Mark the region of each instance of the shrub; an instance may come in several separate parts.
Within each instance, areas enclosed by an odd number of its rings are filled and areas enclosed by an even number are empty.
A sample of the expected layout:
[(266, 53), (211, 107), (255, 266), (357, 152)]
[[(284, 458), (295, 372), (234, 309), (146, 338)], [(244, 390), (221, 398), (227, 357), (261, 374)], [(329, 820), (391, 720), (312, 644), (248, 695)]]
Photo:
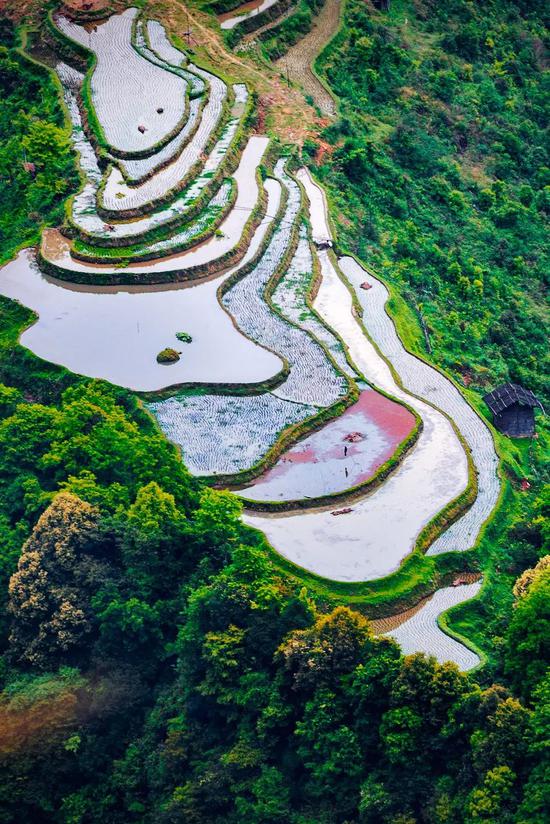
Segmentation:
[(180, 355), (177, 351), (172, 348), (166, 348), (157, 354), (157, 362), (163, 364), (171, 364), (176, 362), (180, 360)]

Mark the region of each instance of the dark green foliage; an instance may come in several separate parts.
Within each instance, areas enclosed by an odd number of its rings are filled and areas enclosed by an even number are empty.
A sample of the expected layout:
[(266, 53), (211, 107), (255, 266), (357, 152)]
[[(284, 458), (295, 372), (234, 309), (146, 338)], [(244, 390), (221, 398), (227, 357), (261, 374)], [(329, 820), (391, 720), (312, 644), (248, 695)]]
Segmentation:
[(410, 290), (425, 320), (435, 360), (460, 376), (467, 374), (480, 389), (510, 379), (544, 394), (548, 316), (543, 295), (548, 263), (546, 239), (548, 169), (545, 108), (544, 33), (541, 14), (532, 3), (519, 10), (516, 3), (431, 2), (392, 3), (388, 14), (376, 14), (363, 2), (352, 0), (346, 4), (344, 28), (318, 62), (341, 102), (341, 119), (325, 130), (324, 138), (336, 147), (316, 171), (331, 193), (336, 209), (339, 241), (376, 268), (403, 292)]
[(535, 567), (533, 578), (517, 600), (511, 621), (506, 636), (506, 670), (519, 694), (528, 699), (533, 694), (547, 673), (547, 663), (550, 656), (550, 565), (537, 571)]
[[(19, 52), (3, 44), (0, 48), (1, 103), (0, 110), (0, 260), (7, 259), (16, 245), (37, 241), (42, 222), (62, 220), (62, 203), (66, 196), (79, 185), (69, 144), (69, 133), (62, 116), (57, 88), (47, 72), (24, 58)], [(3, 41), (13, 45), (13, 37), (8, 37), (9, 25), (0, 18), (0, 35)]]

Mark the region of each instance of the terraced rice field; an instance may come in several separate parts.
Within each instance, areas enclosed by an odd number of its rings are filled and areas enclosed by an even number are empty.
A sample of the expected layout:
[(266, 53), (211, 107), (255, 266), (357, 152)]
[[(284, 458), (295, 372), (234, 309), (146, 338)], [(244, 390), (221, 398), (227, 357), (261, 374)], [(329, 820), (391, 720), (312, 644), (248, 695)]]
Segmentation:
[[(132, 187), (126, 184), (120, 171), (114, 166), (106, 180), (102, 198), (103, 208), (114, 213), (141, 208), (155, 203), (168, 196), (170, 192), (180, 187), (181, 181), (186, 179), (194, 165), (199, 161), (222, 116), (223, 106), (227, 93), (227, 88), (221, 80), (195, 67), (196, 71), (209, 79), (210, 91), (209, 99), (202, 111), (200, 123), (191, 140), (185, 144), (174, 161), (138, 186)], [(211, 160), (212, 166), (219, 162), (218, 155), (224, 155), (237, 129), (239, 115), (234, 114), (220, 140), (222, 144)], [(245, 108), (240, 101), (237, 104), (239, 112)]]
[[(256, 515), (246, 515), (246, 522), (265, 531), (272, 545), (288, 559), (320, 575), (340, 581), (358, 581), (381, 577), (394, 571), (411, 551), (422, 528), (468, 486), (468, 472), (466, 454), (449, 420), (438, 410), (403, 390), (396, 381), (386, 362), (371, 343), (354, 317), (350, 293), (336, 271), (327, 250), (318, 253), (323, 279), (314, 305), (322, 319), (340, 334), (347, 346), (352, 361), (367, 380), (397, 399), (407, 402), (420, 416), (423, 422), (423, 430), (415, 446), (384, 484), (367, 497), (358, 501), (344, 518), (335, 519), (330, 511), (293, 514), (284, 517), (267, 519)], [(328, 226), (323, 208), (311, 211), (313, 236), (326, 237)], [(301, 180), (314, 204), (323, 204), (321, 193), (308, 175), (302, 174)]]
[(319, 54), (337, 32), (339, 24), (341, 5), (341, 0), (325, 0), (323, 7), (317, 16), (312, 30), (291, 47), (283, 57), (274, 63), (284, 76), (288, 76), (293, 82), (302, 87), (307, 95), (311, 96), (323, 115), (334, 116), (336, 112), (336, 105), (333, 97), (312, 71), (312, 65)]
[[(21, 343), (39, 356), (76, 372), (154, 395), (145, 400), (166, 435), (179, 447), (190, 471), (238, 490), (251, 507), (288, 502), (295, 510), (278, 516), (246, 512), (244, 522), (262, 530), (276, 551), (307, 570), (339, 582), (378, 579), (397, 569), (414, 547), (421, 530), (468, 488), (468, 446), (480, 486), (474, 505), (431, 544), (430, 553), (471, 548), (498, 498), (497, 460), (489, 430), (445, 375), (405, 351), (386, 310), (387, 288), (350, 258), (334, 258), (326, 198), (305, 169), (292, 176), (284, 152), (271, 153), (268, 136), (246, 133), (252, 91), (239, 82), (228, 88), (222, 79), (194, 64), (171, 43), (162, 24), (131, 8), (88, 30), (56, 16), (61, 31), (97, 55), (90, 78), (60, 61), (57, 66), (83, 176), (83, 188), (74, 196), (66, 226), (43, 232), (39, 270), (29, 250), (0, 271), (0, 293), (36, 310), (39, 319), (21, 335)], [(468, 669), (479, 663), (476, 655), (441, 631), (436, 619), (448, 606), (476, 595), (479, 583), (440, 591), (391, 631), (406, 652), (423, 650)], [(283, 65), (327, 113), (335, 112), (333, 100), (310, 71), (310, 62), (337, 28), (340, 3), (327, 0), (313, 31), (291, 50)], [(354, 491), (353, 503), (339, 512), (310, 505), (329, 495), (346, 496), (369, 480), (380, 466), (392, 469), (376, 489)], [(96, 154), (97, 138), (89, 130), (94, 114), (110, 147), (106, 173)], [(164, 348), (176, 349), (180, 358), (168, 365), (156, 361)], [(350, 287), (363, 308), (362, 321), (355, 316)], [(393, 458), (404, 438), (409, 449), (399, 462)], [(88, 81), (94, 112), (86, 111)]]
[(467, 671), (479, 665), (480, 659), (478, 655), (463, 644), (443, 632), (438, 623), (438, 618), (450, 608), (474, 598), (480, 591), (481, 581), (466, 585), (443, 588), (434, 593), (427, 603), (410, 618), (398, 627), (386, 633), (399, 643), (404, 654), (423, 652), (436, 658), (439, 662), (454, 661), (461, 670)]
[[(449, 416), (457, 426), (469, 447), (478, 477), (478, 493), (475, 501), (468, 511), (437, 539), (428, 550), (429, 554), (468, 549), (473, 546), (483, 525), (496, 504), (500, 490), (500, 483), (497, 473), (498, 461), (492, 437), (488, 428), (448, 378), (423, 361), (413, 356), (402, 346), (393, 323), (384, 310), (389, 294), (385, 286), (350, 257), (339, 259), (339, 265), (353, 287), (364, 311), (363, 320), (374, 342), (399, 374), (404, 388), (429, 401)], [(365, 292), (359, 287), (366, 277), (373, 287)]]
[[(133, 7), (124, 12), (92, 27), (81, 26), (60, 15), (55, 16), (55, 23), (65, 35), (91, 51), (96, 55), (96, 64), (91, 79), (91, 91), (96, 113), (107, 142), (115, 153), (151, 153), (156, 145), (177, 129), (184, 115), (187, 85), (183, 79), (144, 59), (132, 46), (132, 26), (139, 11)], [(120, 65), (125, 67), (123, 73), (119, 69)]]
[(225, 180), (221, 185), (218, 191), (209, 202), (203, 212), (183, 229), (172, 234), (165, 239), (156, 242), (146, 241), (133, 245), (115, 249), (111, 247), (106, 249), (78, 242), (73, 248), (73, 256), (81, 260), (87, 260), (96, 261), (98, 257), (105, 259), (105, 262), (116, 262), (122, 260), (131, 262), (161, 257), (173, 254), (199, 241), (207, 230), (217, 225), (218, 218), (229, 206), (234, 188), (231, 180)]
[(271, 20), (255, 29), (251, 32), (247, 33), (242, 36), (241, 41), (243, 44), (251, 42), (255, 40), (262, 34), (279, 25), (296, 12), (296, 5), (294, 4), (284, 12), (273, 20)]
[(231, 11), (218, 16), (220, 27), (224, 30), (229, 30), (233, 28), (243, 21), (260, 14), (266, 11), (278, 2), (278, 0), (252, 0)]
[(248, 337), (269, 348), (277, 351), (290, 363), (290, 374), (282, 386), (273, 392), (282, 399), (323, 408), (332, 404), (346, 393), (346, 384), (327, 358), (321, 346), (305, 332), (273, 313), (264, 298), (268, 284), (275, 274), (289, 244), (289, 228), (295, 223), (300, 205), (300, 194), (298, 186), (284, 171), (284, 162), (278, 161), (274, 172), (287, 189), (288, 198), (284, 216), (261, 260), (255, 268), (223, 297), (223, 305), (232, 316), (239, 327)]
[(279, 432), (288, 426), (305, 420), (318, 412), (315, 407), (294, 403), (280, 399), (271, 392), (256, 396), (228, 396), (211, 394), (176, 397), (150, 405), (167, 437), (182, 448), (185, 462), (193, 474), (204, 476), (235, 474), (254, 466), (276, 442)]
[(117, 160), (117, 165), (125, 182), (130, 181), (133, 185), (142, 182), (154, 172), (166, 166), (170, 161), (174, 161), (189, 141), (198, 125), (202, 101), (197, 97), (189, 101), (189, 110), (186, 123), (173, 139), (168, 142), (160, 151), (148, 157), (141, 159), (133, 159)]
[[(144, 278), (154, 279), (169, 276), (173, 273), (191, 271), (197, 267), (209, 265), (215, 270), (216, 263), (238, 246), (250, 215), (259, 198), (260, 192), (255, 174), (267, 147), (268, 139), (260, 136), (252, 136), (243, 152), (239, 166), (234, 176), (238, 193), (236, 203), (215, 234), (202, 244), (182, 253), (165, 256), (149, 262), (132, 262), (132, 272), (138, 273)], [(44, 232), (42, 244), (42, 253), (45, 259), (55, 265), (57, 269), (68, 273), (76, 272), (88, 275), (91, 283), (99, 271), (105, 276), (118, 274), (120, 270), (118, 266), (100, 263), (90, 263), (75, 259), (71, 253), (71, 244), (54, 232)]]
[[(39, 320), (22, 334), (21, 343), (40, 357), (67, 367), (73, 372), (107, 380), (115, 384), (139, 391), (152, 391), (183, 383), (254, 383), (271, 378), (281, 370), (283, 364), (278, 356), (260, 347), (239, 333), (216, 299), (217, 282), (207, 281), (190, 288), (158, 289), (68, 286), (43, 275), (26, 253), (22, 253), (0, 272), (0, 294), (19, 301), (39, 314)], [(181, 351), (181, 359), (169, 367), (156, 362), (156, 355), (167, 346)], [(181, 331), (192, 334), (191, 344), (180, 344), (175, 334)], [(112, 337), (113, 329), (117, 332), (115, 346)]]
[(239, 495), (246, 500), (261, 501), (287, 501), (319, 498), (339, 493), (365, 482), (392, 456), (399, 445), (411, 432), (415, 423), (414, 416), (403, 407), (371, 389), (365, 389), (361, 394), (358, 401), (346, 410), (343, 414), (283, 453), (273, 468), (258, 478), (252, 485), (239, 490)]
[(335, 335), (331, 329), (322, 323), (310, 304), (308, 296), (313, 277), (313, 255), (307, 235), (306, 225), (301, 225), (298, 245), (287, 269), (274, 291), (272, 297), (272, 303), (288, 320), (306, 330), (325, 346), (340, 372), (351, 378), (356, 378), (357, 374), (348, 362), (342, 341)]

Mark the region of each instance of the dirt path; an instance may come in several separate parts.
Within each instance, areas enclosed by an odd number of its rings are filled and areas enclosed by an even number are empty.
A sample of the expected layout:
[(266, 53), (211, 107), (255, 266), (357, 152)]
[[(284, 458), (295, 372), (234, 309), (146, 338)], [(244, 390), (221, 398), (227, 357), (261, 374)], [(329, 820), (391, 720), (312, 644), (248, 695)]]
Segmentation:
[(286, 55), (279, 59), (275, 64), (282, 73), (289, 76), (292, 81), (302, 86), (306, 94), (311, 96), (321, 111), (323, 115), (335, 116), (336, 112), (336, 105), (334, 99), (327, 90), (314, 75), (311, 69), (313, 61), (335, 34), (338, 29), (341, 5), (341, 0), (325, 0), (325, 3), (311, 31), (303, 38), (290, 48)]

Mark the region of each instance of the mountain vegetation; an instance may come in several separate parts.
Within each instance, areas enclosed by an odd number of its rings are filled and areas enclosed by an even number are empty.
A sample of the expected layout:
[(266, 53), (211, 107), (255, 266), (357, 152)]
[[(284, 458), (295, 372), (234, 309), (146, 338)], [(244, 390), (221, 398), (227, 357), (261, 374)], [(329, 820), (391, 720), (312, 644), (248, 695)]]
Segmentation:
[[(397, 286), (424, 318), (430, 350), (436, 361), (482, 389), (509, 379), (545, 393), (547, 307), (543, 296), (549, 266), (546, 234), (549, 209), (545, 51), (546, 37), (543, 4), (512, 2), (470, 3), (465, 0), (392, 2), (389, 13), (380, 14), (361, 0), (350, 0), (345, 5), (343, 27), (317, 62), (340, 101), (340, 117), (321, 134), (330, 147), (317, 165), (317, 173), (332, 193), (340, 241)], [(313, 141), (306, 147), (314, 157), (320, 144)]]
[[(488, 664), (468, 674), (421, 654), (404, 657), (393, 640), (376, 637), (358, 602), (350, 609), (276, 564), (261, 535), (242, 524), (238, 499), (197, 482), (133, 394), (41, 361), (17, 343), (19, 335), (32, 321), (31, 311), (0, 297), (0, 823), (133, 824), (546, 824), (550, 815), (549, 704), (550, 615), (549, 504), (543, 462), (547, 436), (539, 415), (540, 441), (502, 445), (507, 476), (504, 505), (479, 546), (480, 563), (490, 583), (485, 601), (456, 611), (453, 622), (487, 651)], [(378, 3), (347, 0), (341, 29), (316, 66), (339, 98), (339, 116), (310, 136), (302, 151), (328, 190), (341, 246), (353, 251), (387, 279), (412, 307), (411, 343), (468, 385), (475, 404), (485, 388), (510, 378), (545, 396), (545, 225), (550, 202), (544, 127), (544, 3), (524, 0), (477, 4), (463, 0)], [(21, 32), (0, 21), (0, 255), (7, 260), (21, 247), (37, 242), (42, 223), (60, 222), (65, 197), (79, 185), (58, 91), (48, 71), (29, 61), (18, 48)], [(268, 54), (280, 55), (295, 36), (283, 28), (284, 44), (270, 31)], [(528, 492), (518, 488), (523, 471), (532, 483)], [(426, 338), (418, 336), (418, 318), (425, 324)]]

